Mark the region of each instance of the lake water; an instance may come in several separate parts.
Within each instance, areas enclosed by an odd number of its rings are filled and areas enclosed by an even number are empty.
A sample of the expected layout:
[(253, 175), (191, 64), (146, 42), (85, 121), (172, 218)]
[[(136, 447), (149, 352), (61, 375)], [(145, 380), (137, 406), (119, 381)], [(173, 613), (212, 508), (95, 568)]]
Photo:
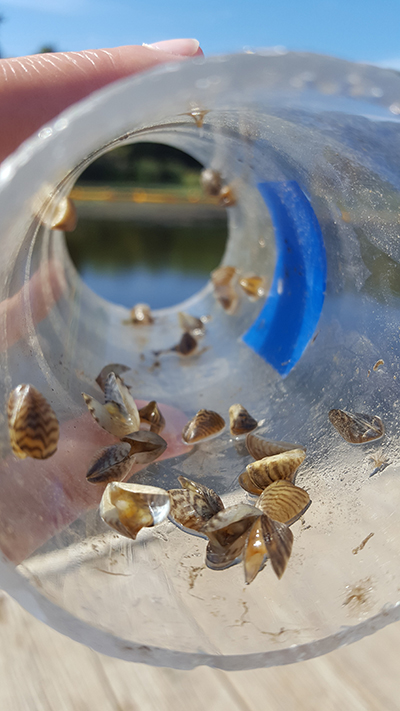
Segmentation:
[(164, 220), (159, 214), (153, 221), (150, 214), (132, 216), (128, 219), (122, 219), (113, 212), (91, 209), (89, 214), (82, 206), (78, 206), (79, 221), (75, 232), (67, 234), (67, 242), (70, 254), (84, 282), (95, 292), (110, 301), (131, 308), (135, 303), (146, 302), (154, 309), (171, 306), (182, 301), (198, 291), (207, 283), (210, 273), (220, 262), (224, 252), (227, 233), (225, 212), (217, 212), (211, 216), (194, 209), (193, 214), (181, 213), (179, 205), (175, 209), (175, 220), (171, 210)]

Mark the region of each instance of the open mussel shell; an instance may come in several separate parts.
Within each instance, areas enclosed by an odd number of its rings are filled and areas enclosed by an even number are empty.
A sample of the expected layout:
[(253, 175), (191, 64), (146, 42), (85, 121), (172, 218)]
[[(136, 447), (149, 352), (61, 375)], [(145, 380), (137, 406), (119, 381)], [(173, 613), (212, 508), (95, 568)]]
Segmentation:
[(123, 443), (128, 443), (130, 446), (130, 456), (135, 463), (147, 464), (161, 456), (167, 447), (167, 443), (161, 436), (154, 432), (145, 430), (141, 430), (139, 431), (130, 433), (121, 438)]
[(117, 376), (120, 377), (126, 372), (130, 370), (129, 367), (122, 364), (113, 363), (105, 366), (100, 372), (96, 379), (96, 381), (103, 392), (104, 392), (106, 380), (109, 374), (112, 372)]
[(135, 402), (127, 387), (122, 382), (112, 371), (105, 380), (104, 387), (104, 394), (105, 404), (103, 405), (94, 398), (84, 393), (81, 393), (89, 410), (92, 416), (100, 426), (113, 435), (120, 437), (139, 430), (140, 422), (139, 413)]
[(210, 439), (220, 433), (225, 427), (225, 420), (216, 412), (211, 410), (201, 409), (197, 413), (184, 427), (182, 433), (182, 439), (187, 444), (194, 444), (194, 443)]
[(157, 401), (153, 400), (139, 410), (139, 416), (141, 422), (150, 425), (150, 431), (154, 432), (158, 434), (164, 429), (165, 425), (165, 419), (162, 414), (158, 407)]
[(134, 461), (130, 456), (131, 447), (128, 443), (123, 442), (100, 449), (96, 452), (85, 478), (91, 483), (107, 483), (113, 481), (122, 481), (127, 477)]
[(275, 481), (281, 479), (285, 479), (293, 482), (296, 471), (305, 458), (306, 454), (301, 448), (296, 450), (292, 450), (258, 460), (248, 465), (246, 469), (249, 478), (253, 484), (263, 490)]
[(376, 415), (371, 415), (363, 413), (350, 413), (346, 411), (338, 409), (333, 409), (329, 411), (329, 420), (343, 438), (348, 442), (354, 444), (363, 444), (381, 438), (385, 433), (385, 427), (380, 417)]
[(209, 541), (206, 554), (206, 563), (211, 569), (222, 570), (227, 568), (234, 564), (241, 555), (245, 544), (248, 532), (254, 522), (260, 515), (260, 510), (252, 506), (245, 504), (238, 504), (220, 511), (215, 515), (203, 526), (202, 531), (207, 537)]
[(266, 440), (254, 434), (249, 433), (246, 438), (246, 446), (251, 456), (256, 460), (263, 459), (264, 457), (277, 455), (287, 451), (301, 449), (306, 450), (306, 448), (301, 445), (282, 441)]
[(296, 521), (306, 510), (309, 506), (311, 502), (309, 495), (304, 489), (296, 486), (289, 481), (285, 480), (280, 480), (273, 483), (264, 490), (255, 505), (272, 519), (290, 525)]
[(215, 514), (224, 509), (224, 505), (218, 494), (209, 488), (191, 481), (182, 476), (178, 478), (183, 488), (169, 490), (171, 505), (170, 515), (176, 523), (186, 528), (197, 531), (201, 531), (205, 523), (212, 518)]
[(135, 539), (141, 528), (154, 526), (164, 521), (168, 516), (170, 509), (170, 501), (168, 493), (161, 488), (135, 484), (127, 484), (116, 482), (111, 482), (107, 486), (103, 494), (100, 505), (100, 515), (104, 522), (124, 536)]
[(288, 526), (282, 523), (274, 521), (264, 514), (257, 519), (253, 524), (248, 535), (243, 553), (243, 558), (245, 574), (245, 580), (247, 584), (252, 582), (263, 565), (266, 555), (270, 559), (273, 570), (280, 580), (285, 570), (292, 551), (293, 541), (293, 535)]
[(230, 430), (231, 434), (236, 437), (243, 436), (257, 428), (258, 423), (241, 404), (234, 404), (229, 408)]
[(46, 459), (56, 453), (59, 437), (59, 424), (56, 416), (50, 405), (41, 393), (33, 386), (29, 384), (19, 384), (9, 396), (7, 410), (10, 441), (13, 452), (19, 458), (31, 457), (37, 459)]

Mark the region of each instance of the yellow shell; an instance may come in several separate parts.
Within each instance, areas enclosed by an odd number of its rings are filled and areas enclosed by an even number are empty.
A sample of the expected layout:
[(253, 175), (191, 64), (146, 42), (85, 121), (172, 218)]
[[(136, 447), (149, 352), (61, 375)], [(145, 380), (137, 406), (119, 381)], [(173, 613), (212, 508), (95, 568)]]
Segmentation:
[(246, 446), (251, 456), (256, 460), (263, 459), (264, 457), (276, 455), (288, 451), (296, 449), (301, 449), (306, 450), (306, 448), (301, 445), (283, 441), (265, 440), (258, 436), (253, 434), (248, 434), (246, 438)]
[(206, 564), (213, 569), (222, 570), (233, 565), (242, 553), (246, 540), (248, 532), (254, 522), (261, 514), (260, 510), (252, 506), (245, 504), (239, 504), (225, 509), (216, 514), (203, 526), (202, 531), (209, 539), (206, 555)]
[(134, 484), (127, 484), (116, 482), (112, 482), (107, 485), (101, 500), (99, 512), (103, 521), (123, 535), (130, 538), (135, 539), (142, 527), (151, 527), (164, 521), (169, 514), (170, 504), (168, 493), (161, 488)]
[(147, 405), (139, 409), (139, 413), (140, 421), (150, 425), (150, 431), (154, 432), (158, 434), (164, 429), (165, 425), (165, 419), (159, 409), (156, 401), (150, 401)]
[(236, 204), (237, 200), (236, 196), (232, 188), (228, 185), (222, 188), (219, 193), (219, 198), (220, 204), (226, 207), (234, 206)]
[(215, 269), (211, 274), (211, 279), (214, 291), (214, 296), (227, 313), (231, 314), (235, 313), (239, 303), (239, 299), (233, 284), (237, 271), (235, 267), (227, 265)]
[(11, 392), (8, 401), (8, 423), (11, 447), (15, 455), (22, 459), (28, 456), (37, 459), (46, 459), (54, 454), (57, 449), (59, 437), (59, 423), (53, 410), (45, 398), (34, 386), (27, 384), (21, 384)]
[(234, 404), (229, 409), (230, 427), (230, 431), (233, 436), (239, 436), (244, 435), (258, 427), (258, 423), (241, 404)]
[(290, 481), (284, 480), (278, 480), (273, 483), (264, 490), (257, 501), (256, 506), (272, 519), (289, 525), (293, 523), (303, 514), (310, 504), (310, 498), (307, 492), (303, 489), (294, 485)]
[(194, 418), (187, 423), (183, 429), (182, 434), (183, 441), (187, 444), (193, 444), (200, 441), (211, 438), (221, 432), (225, 427), (225, 421), (219, 414), (214, 411), (202, 409), (197, 412)]
[(265, 293), (265, 281), (263, 277), (255, 276), (239, 278), (239, 284), (250, 300), (254, 301), (262, 297)]
[(76, 228), (77, 220), (77, 214), (75, 205), (71, 198), (67, 197), (63, 197), (60, 201), (53, 216), (50, 227), (53, 230), (72, 231)]
[(296, 470), (304, 460), (306, 455), (303, 449), (292, 450), (258, 460), (250, 464), (246, 467), (246, 471), (251, 481), (254, 485), (262, 490), (277, 480), (282, 479), (286, 479), (293, 481)]
[(201, 108), (197, 106), (193, 106), (193, 108), (185, 115), (187, 115), (193, 118), (195, 122), (197, 127), (200, 128), (203, 126), (205, 116), (209, 113), (209, 110), (201, 109)]
[(245, 579), (246, 584), (251, 583), (261, 569), (267, 555), (270, 558), (272, 567), (278, 578), (281, 578), (284, 572), (291, 554), (293, 542), (293, 535), (290, 530), (286, 525), (272, 520), (266, 515), (261, 515), (253, 524), (250, 530), (244, 547), (243, 556)]
[(385, 433), (385, 428), (380, 416), (373, 416), (362, 413), (350, 413), (346, 411), (338, 409), (332, 409), (329, 413), (329, 420), (339, 433), (347, 442), (355, 444), (363, 444), (381, 438)]

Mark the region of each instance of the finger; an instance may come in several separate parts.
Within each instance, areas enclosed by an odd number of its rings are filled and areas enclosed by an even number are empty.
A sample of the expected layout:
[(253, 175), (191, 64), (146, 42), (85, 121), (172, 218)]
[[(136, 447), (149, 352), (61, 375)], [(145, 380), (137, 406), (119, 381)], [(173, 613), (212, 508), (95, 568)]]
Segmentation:
[[(0, 473), (2, 480), (2, 496), (0, 500), (0, 548), (9, 559), (17, 564), (24, 560), (35, 550), (87, 510), (99, 504), (105, 486), (88, 483), (85, 476), (94, 454), (99, 448), (113, 444), (118, 440), (99, 427), (87, 412), (79, 418), (61, 424), (59, 445), (56, 453), (47, 460), (24, 459), (18, 461), (12, 454), (1, 462)], [(187, 452), (189, 448), (182, 443), (181, 432), (187, 421), (186, 415), (175, 408), (160, 403), (160, 408), (166, 420), (166, 426), (161, 435), (167, 442), (167, 448), (160, 459), (172, 458)], [(129, 478), (146, 466), (136, 464), (129, 473)], [(136, 400), (139, 408), (148, 402)]]
[(161, 64), (203, 54), (196, 40), (171, 40), (151, 46), (126, 46), (108, 49), (86, 50), (81, 52), (49, 53), (19, 58), (0, 59), (0, 134), (1, 138), (0, 161), (13, 151), (23, 141), (67, 107), (96, 90), (116, 80), (154, 67)]

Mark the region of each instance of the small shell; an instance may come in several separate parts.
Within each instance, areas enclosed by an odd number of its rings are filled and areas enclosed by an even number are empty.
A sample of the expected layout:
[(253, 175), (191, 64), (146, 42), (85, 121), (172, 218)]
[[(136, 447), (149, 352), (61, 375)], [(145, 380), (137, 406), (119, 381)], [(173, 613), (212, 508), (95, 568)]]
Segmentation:
[(60, 200), (57, 206), (56, 210), (51, 221), (50, 228), (53, 230), (60, 230), (68, 232), (72, 231), (76, 228), (77, 222), (77, 214), (75, 205), (71, 198), (65, 197)]
[(180, 328), (185, 332), (189, 333), (193, 336), (198, 337), (204, 335), (205, 331), (205, 327), (204, 322), (200, 319), (189, 314), (182, 312), (178, 312), (178, 319)]
[(34, 386), (27, 384), (21, 384), (14, 389), (8, 398), (8, 423), (11, 447), (15, 455), (22, 459), (28, 456), (37, 459), (46, 459), (56, 453), (59, 437), (59, 423), (53, 410), (45, 398)]
[(113, 364), (106, 365), (101, 371), (97, 377), (96, 381), (103, 392), (104, 392), (106, 379), (112, 371), (116, 376), (120, 377), (124, 373), (132, 369), (122, 364), (111, 363)]
[(174, 489), (169, 491), (171, 506), (171, 516), (177, 523), (187, 528), (197, 531), (201, 531), (205, 523), (217, 513), (225, 508), (219, 496), (211, 489), (202, 485), (191, 481), (183, 477), (178, 477), (183, 489)]
[(171, 349), (171, 350), (176, 352), (180, 355), (185, 356), (185, 357), (193, 354), (196, 350), (198, 346), (198, 343), (195, 337), (188, 332), (184, 332), (178, 344)]
[(162, 522), (167, 518), (170, 508), (169, 494), (161, 488), (134, 484), (127, 484), (116, 482), (111, 482), (107, 486), (103, 494), (100, 505), (100, 515), (104, 522), (124, 536), (135, 539), (141, 528), (154, 526)]
[(140, 422), (139, 413), (135, 402), (128, 389), (112, 371), (107, 377), (105, 381), (104, 388), (105, 404), (103, 405), (94, 398), (84, 393), (82, 395), (89, 410), (92, 416), (98, 423), (102, 427), (110, 433), (118, 437), (126, 435), (139, 430)]
[(131, 446), (124, 442), (100, 449), (95, 455), (85, 478), (91, 483), (107, 483), (113, 481), (123, 481), (128, 475), (134, 461), (130, 456)]
[(154, 323), (154, 319), (152, 315), (151, 310), (149, 305), (144, 303), (138, 303), (131, 309), (129, 323), (136, 325), (150, 325)]
[(219, 197), (220, 204), (225, 207), (235, 206), (237, 200), (236, 196), (231, 186), (227, 185), (220, 190)]
[(281, 479), (289, 480), (293, 482), (295, 473), (300, 465), (304, 460), (306, 455), (303, 449), (292, 450), (258, 460), (250, 464), (246, 467), (246, 471), (252, 483), (260, 489), (259, 493), (275, 481)]
[(259, 496), (262, 493), (263, 489), (253, 483), (248, 474), (246, 470), (239, 476), (238, 481), (241, 487), (246, 491), (251, 494)]
[(239, 280), (239, 284), (251, 301), (255, 301), (261, 297), (265, 295), (265, 281), (263, 277), (255, 276), (240, 278)]
[(248, 434), (246, 438), (246, 446), (250, 454), (254, 459), (258, 460), (268, 456), (272, 456), (286, 452), (295, 449), (300, 449), (307, 450), (302, 445), (289, 443), (284, 441), (265, 440), (258, 436), (253, 434)]
[(232, 314), (236, 311), (239, 301), (239, 299), (233, 284), (233, 281), (237, 273), (236, 267), (225, 265), (214, 270), (211, 274), (211, 278), (214, 290), (214, 296), (227, 313)]
[(167, 447), (167, 442), (156, 433), (151, 431), (141, 430), (142, 431), (133, 432), (121, 438), (123, 443), (128, 443), (131, 447), (129, 455), (135, 463), (146, 464), (152, 462), (163, 454)]
[(279, 579), (281, 578), (285, 570), (292, 551), (293, 541), (293, 535), (289, 528), (284, 524), (271, 520), (267, 515), (263, 515), (255, 521), (248, 535), (244, 550), (243, 556), (246, 584), (251, 583), (261, 569), (267, 554), (270, 559), (273, 569)]
[(257, 428), (258, 423), (241, 404), (234, 404), (229, 409), (230, 427), (230, 431), (233, 436), (240, 436), (248, 433)]
[(222, 177), (220, 173), (216, 170), (207, 168), (209, 169), (204, 169), (201, 173), (201, 183), (204, 190), (208, 195), (215, 196), (219, 196), (222, 186)]
[(200, 128), (203, 126), (205, 116), (209, 113), (209, 110), (205, 110), (200, 108), (200, 107), (195, 106), (185, 115), (187, 115), (193, 118), (195, 122), (197, 127)]
[(311, 502), (308, 493), (303, 489), (294, 485), (290, 481), (284, 480), (278, 480), (273, 483), (264, 490), (255, 505), (273, 520), (291, 525), (302, 515), (309, 506)]
[(159, 409), (156, 401), (150, 401), (148, 404), (140, 409), (139, 412), (140, 421), (150, 425), (150, 431), (158, 434), (164, 429), (165, 425), (165, 419)]
[(350, 413), (346, 411), (338, 409), (332, 409), (329, 413), (329, 420), (339, 433), (347, 442), (355, 444), (363, 444), (381, 438), (385, 433), (385, 428), (380, 416), (373, 416), (362, 413)]
[(192, 444), (213, 437), (222, 431), (225, 427), (225, 421), (219, 414), (211, 410), (201, 409), (197, 413), (184, 427), (182, 433), (182, 439), (187, 444)]
[(248, 532), (254, 522), (260, 515), (260, 510), (252, 506), (245, 504), (239, 504), (223, 510), (216, 514), (203, 526), (202, 531), (209, 539), (209, 543), (207, 547), (206, 560), (208, 567), (215, 569), (222, 570), (229, 567), (235, 563), (237, 559), (242, 553), (246, 540)]

